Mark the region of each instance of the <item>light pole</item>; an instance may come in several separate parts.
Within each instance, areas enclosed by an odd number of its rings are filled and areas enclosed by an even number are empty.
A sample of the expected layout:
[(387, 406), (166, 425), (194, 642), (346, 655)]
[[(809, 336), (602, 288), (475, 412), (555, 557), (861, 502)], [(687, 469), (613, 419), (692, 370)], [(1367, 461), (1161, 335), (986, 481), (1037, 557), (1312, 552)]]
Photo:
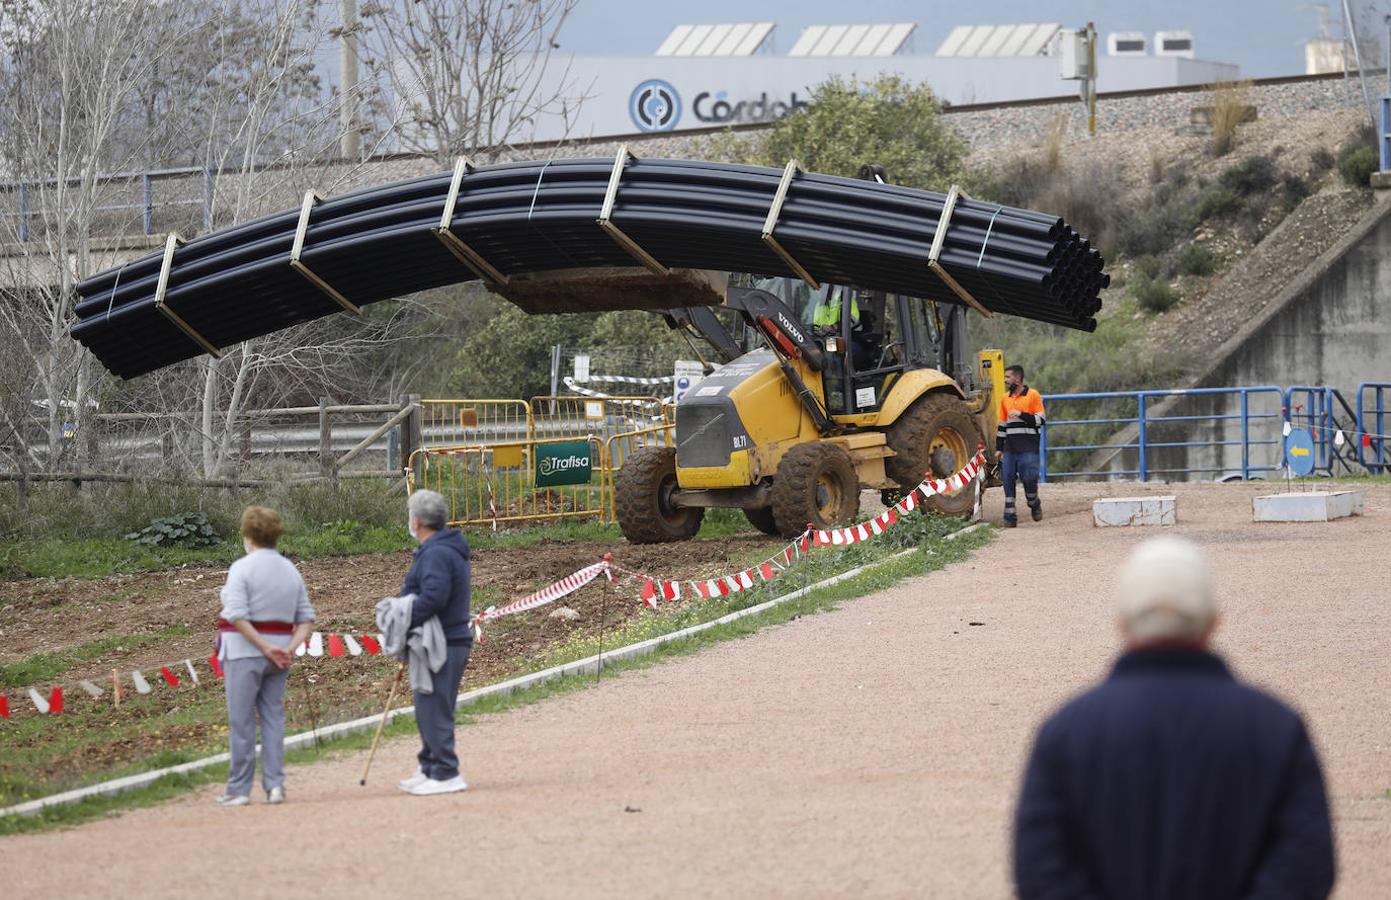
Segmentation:
[(357, 0), (341, 0), (340, 65), (340, 155), (346, 160), (353, 163), (360, 161), (360, 135), (358, 130), (356, 113), (358, 77), (358, 60), (356, 35), (357, 21)]

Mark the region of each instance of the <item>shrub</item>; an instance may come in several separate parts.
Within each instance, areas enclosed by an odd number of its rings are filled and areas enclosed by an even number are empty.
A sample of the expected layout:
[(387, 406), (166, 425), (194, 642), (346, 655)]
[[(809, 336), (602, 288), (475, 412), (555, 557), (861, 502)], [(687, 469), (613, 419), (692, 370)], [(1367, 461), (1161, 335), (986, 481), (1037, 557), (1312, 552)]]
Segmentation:
[(1315, 171), (1322, 172), (1332, 169), (1336, 163), (1336, 158), (1331, 150), (1321, 147), (1314, 150), (1310, 156), (1310, 162)]
[(1379, 169), (1379, 160), (1376, 148), (1364, 143), (1350, 142), (1343, 147), (1339, 154), (1337, 162), (1339, 172), (1344, 181), (1352, 186), (1365, 188), (1369, 186), (1370, 176)]
[(1117, 229), (1117, 243), (1122, 251), (1135, 256), (1163, 254), (1173, 247), (1179, 240), (1190, 232), (1196, 223), (1190, 198), (1180, 193), (1174, 193), (1167, 201), (1146, 203), (1132, 215), (1122, 220)]
[(1152, 278), (1141, 275), (1132, 283), (1131, 293), (1138, 305), (1145, 310), (1155, 313), (1163, 312), (1174, 306), (1181, 299), (1168, 282), (1160, 278)]
[(1204, 190), (1197, 199), (1196, 216), (1199, 221), (1205, 221), (1222, 218), (1232, 215), (1242, 209), (1242, 199), (1232, 188), (1217, 182)]
[(1178, 272), (1185, 274), (1199, 276), (1209, 276), (1215, 271), (1216, 260), (1214, 255), (1206, 245), (1199, 243), (1190, 243), (1179, 250), (1175, 259), (1175, 267)]
[(1284, 207), (1287, 212), (1293, 210), (1312, 194), (1312, 190), (1307, 180), (1297, 174), (1288, 174), (1281, 180)]
[(1161, 269), (1160, 260), (1154, 256), (1143, 256), (1136, 260), (1136, 278), (1153, 279), (1159, 276)]
[(183, 547), (194, 548), (212, 546), (221, 542), (220, 537), (203, 513), (188, 512), (155, 520), (144, 529), (126, 534), (125, 539), (144, 545), (155, 547)]
[(1065, 113), (1056, 114), (1044, 134), (1042, 145), (1043, 163), (1046, 172), (1053, 173), (1058, 171), (1062, 162), (1062, 153), (1066, 140), (1069, 122), (1069, 116)]
[(1248, 114), (1248, 99), (1250, 82), (1229, 82), (1213, 86), (1212, 90), (1213, 102), (1212, 124), (1213, 132), (1212, 153), (1216, 156), (1223, 156), (1233, 148), (1237, 128), (1245, 121)]
[(1274, 163), (1268, 156), (1256, 155), (1247, 158), (1225, 169), (1218, 178), (1218, 183), (1242, 198), (1247, 198), (1270, 189), (1277, 182), (1277, 173)]

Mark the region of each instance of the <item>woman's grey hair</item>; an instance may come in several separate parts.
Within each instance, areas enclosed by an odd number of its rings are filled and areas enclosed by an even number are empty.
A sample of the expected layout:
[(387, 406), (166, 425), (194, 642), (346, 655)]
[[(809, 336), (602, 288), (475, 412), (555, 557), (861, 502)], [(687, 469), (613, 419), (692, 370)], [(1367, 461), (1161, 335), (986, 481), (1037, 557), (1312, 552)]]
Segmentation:
[(408, 514), (413, 517), (424, 527), (433, 531), (443, 530), (447, 526), (448, 516), (448, 506), (442, 495), (434, 491), (421, 489), (415, 492), (408, 498)]

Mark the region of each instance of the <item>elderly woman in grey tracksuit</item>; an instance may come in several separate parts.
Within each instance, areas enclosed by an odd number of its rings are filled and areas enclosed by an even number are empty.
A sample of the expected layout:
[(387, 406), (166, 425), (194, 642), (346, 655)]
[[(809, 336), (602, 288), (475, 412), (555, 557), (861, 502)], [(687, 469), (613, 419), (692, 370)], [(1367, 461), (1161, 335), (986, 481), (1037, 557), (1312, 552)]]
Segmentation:
[(262, 748), (262, 785), (270, 803), (284, 803), (284, 698), (294, 649), (310, 637), (316, 617), (297, 567), (275, 550), (284, 528), (277, 512), (263, 507), (249, 507), (242, 516), (241, 529), (246, 555), (233, 563), (221, 593), (222, 607), (218, 623), (218, 653), (224, 672), (229, 724), (230, 770), (226, 791), (216, 799), (220, 806), (240, 806), (249, 803), (255, 768), (256, 727), (259, 716)]

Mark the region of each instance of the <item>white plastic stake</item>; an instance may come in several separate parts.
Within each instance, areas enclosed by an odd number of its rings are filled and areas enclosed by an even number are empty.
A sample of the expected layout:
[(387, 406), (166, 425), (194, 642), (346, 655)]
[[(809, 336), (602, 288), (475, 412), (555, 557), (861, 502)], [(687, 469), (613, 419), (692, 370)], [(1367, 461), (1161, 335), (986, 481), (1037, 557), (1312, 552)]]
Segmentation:
[(93, 698), (100, 698), (103, 694), (103, 690), (90, 681), (85, 679), (79, 681), (79, 685), (87, 694)]
[(343, 634), (342, 637), (350, 655), (355, 657), (360, 655), (364, 652), (361, 646), (350, 634)]
[(132, 671), (132, 679), (139, 694), (147, 694), (151, 693), (152, 689), (150, 685), (140, 671)]
[(40, 714), (49, 714), (50, 708), (47, 699), (42, 696), (33, 688), (29, 688), (28, 693), (32, 703)]
[(193, 684), (196, 686), (199, 684), (199, 677), (192, 663), (191, 659), (185, 659), (184, 663), (186, 667)]
[(309, 640), (308, 655), (312, 657), (320, 657), (324, 656), (323, 637), (321, 633), (314, 631)]

